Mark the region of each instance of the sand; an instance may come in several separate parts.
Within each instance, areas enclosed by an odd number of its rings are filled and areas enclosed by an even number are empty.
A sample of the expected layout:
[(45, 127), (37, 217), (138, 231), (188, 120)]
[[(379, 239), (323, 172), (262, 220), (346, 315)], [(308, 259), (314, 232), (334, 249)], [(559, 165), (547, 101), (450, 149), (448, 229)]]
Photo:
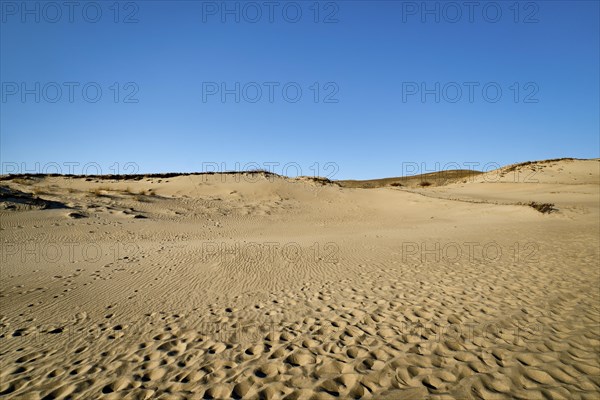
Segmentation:
[(353, 398), (394, 399), (598, 399), (600, 395), (600, 160), (561, 160), (506, 167), (494, 172), (443, 179), (443, 184), (390, 186), (367, 189), (311, 179), (295, 179), (257, 173), (139, 177), (135, 180), (55, 176), (2, 179), (0, 208), (1, 269), (0, 280), (0, 397), (32, 399), (177, 399), (191, 398), (306, 399)]

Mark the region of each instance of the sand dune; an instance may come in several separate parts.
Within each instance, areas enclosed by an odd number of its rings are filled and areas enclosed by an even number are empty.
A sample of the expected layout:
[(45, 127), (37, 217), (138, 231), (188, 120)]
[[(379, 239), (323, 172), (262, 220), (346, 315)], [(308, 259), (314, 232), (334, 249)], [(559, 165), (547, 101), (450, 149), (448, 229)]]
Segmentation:
[(434, 177), (392, 178), (369, 184), (286, 177), (262, 173), (203, 174), (120, 177), (19, 176), (2, 178), (0, 185), (0, 236), (2, 243), (0, 289), (0, 398), (53, 399), (129, 399), (178, 398), (318, 399), (343, 398), (404, 399), (596, 399), (600, 397), (600, 160), (567, 159), (519, 164), (483, 174), (456, 172), (425, 188), (418, 183)]

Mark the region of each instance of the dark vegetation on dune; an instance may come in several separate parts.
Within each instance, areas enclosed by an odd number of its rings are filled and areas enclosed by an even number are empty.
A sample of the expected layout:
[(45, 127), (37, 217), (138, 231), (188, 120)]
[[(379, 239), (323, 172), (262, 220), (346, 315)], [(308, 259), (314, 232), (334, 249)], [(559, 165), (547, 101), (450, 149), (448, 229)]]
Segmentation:
[(49, 173), (51, 174), (15, 174), (0, 176), (0, 181), (5, 181), (17, 179), (29, 179), (53, 177), (61, 177), (84, 178), (87, 180), (130, 180), (138, 181), (143, 179), (152, 178), (171, 178), (180, 176), (211, 175), (261, 174), (267, 176), (274, 176), (281, 177), (277, 174), (266, 170), (250, 170), (248, 171), (204, 172), (180, 173), (176, 172), (170, 173), (131, 174), (118, 174), (96, 175), (85, 175), (63, 174)]
[(3, 203), (5, 208), (14, 208), (14, 204), (17, 204), (44, 209), (70, 208), (66, 204), (56, 201), (42, 199), (33, 194), (6, 187), (0, 187), (0, 203)]
[(341, 187), (356, 188), (363, 188), (368, 189), (373, 188), (388, 187), (419, 186), (417, 187), (439, 186), (455, 182), (467, 180), (484, 173), (480, 171), (470, 170), (447, 170), (445, 171), (435, 172), (423, 174), (407, 176), (368, 180), (344, 180), (336, 181)]
[(556, 209), (554, 204), (550, 203), (543, 203), (531, 202), (527, 204), (527, 205), (535, 209), (541, 213), (550, 213), (558, 211), (558, 209)]
[[(418, 186), (422, 187), (431, 186), (438, 186), (466, 179), (483, 173), (482, 172), (470, 170), (449, 170), (417, 175), (369, 180), (333, 180), (324, 177), (310, 176), (297, 177), (322, 185), (332, 185), (351, 188), (376, 188), (390, 186), (398, 187), (405, 186)], [(159, 179), (163, 179), (184, 176), (227, 175), (237, 175), (241, 174), (250, 175), (261, 175), (267, 177), (277, 177), (284, 178), (284, 176), (262, 169), (255, 170), (216, 172), (166, 173), (130, 174), (86, 175), (60, 174), (53, 173), (49, 174), (13, 174), (0, 176), (0, 181), (22, 181), (55, 177), (76, 178), (82, 178), (88, 181), (112, 180), (123, 181), (139, 181), (152, 178)]]

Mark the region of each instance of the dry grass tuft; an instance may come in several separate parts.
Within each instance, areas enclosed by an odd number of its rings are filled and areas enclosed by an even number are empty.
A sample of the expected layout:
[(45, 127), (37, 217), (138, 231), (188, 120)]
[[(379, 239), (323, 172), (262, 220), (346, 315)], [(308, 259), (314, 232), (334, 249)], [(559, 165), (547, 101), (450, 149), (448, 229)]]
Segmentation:
[(149, 202), (148, 196), (156, 196), (156, 193), (152, 190), (154, 189), (149, 189), (145, 190), (143, 189), (138, 192), (138, 193), (134, 195), (136, 200), (142, 202)]
[(97, 187), (89, 190), (89, 193), (94, 196), (99, 197), (107, 196), (108, 195), (104, 192), (107, 192), (111, 190), (107, 187)]
[(48, 187), (36, 187), (32, 189), (32, 194), (36, 195), (37, 196), (42, 195), (46, 195), (50, 194), (49, 189)]
[(533, 208), (540, 212), (545, 214), (554, 212), (559, 210), (554, 207), (555, 205), (551, 203), (543, 203), (532, 202), (528, 203), (528, 205)]
[(12, 182), (17, 184), (24, 185), (31, 185), (32, 183), (32, 181), (26, 178), (15, 178), (11, 180), (13, 181)]

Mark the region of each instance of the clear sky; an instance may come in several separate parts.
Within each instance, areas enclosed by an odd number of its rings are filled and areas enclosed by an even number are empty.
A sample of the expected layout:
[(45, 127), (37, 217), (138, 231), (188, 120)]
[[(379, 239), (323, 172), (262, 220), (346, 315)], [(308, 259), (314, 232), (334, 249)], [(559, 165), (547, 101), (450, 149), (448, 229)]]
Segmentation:
[(475, 2), (337, 1), (208, 2), (200, 1), (65, 2), (1, 1), (1, 172), (55, 172), (94, 173), (97, 165), (103, 173), (189, 171), (267, 167), (278, 173), (296, 175), (295, 164), (305, 176), (317, 174), (337, 179), (386, 177), (468, 165), (485, 169), (514, 162), (561, 157), (595, 158), (600, 156), (599, 1)]

